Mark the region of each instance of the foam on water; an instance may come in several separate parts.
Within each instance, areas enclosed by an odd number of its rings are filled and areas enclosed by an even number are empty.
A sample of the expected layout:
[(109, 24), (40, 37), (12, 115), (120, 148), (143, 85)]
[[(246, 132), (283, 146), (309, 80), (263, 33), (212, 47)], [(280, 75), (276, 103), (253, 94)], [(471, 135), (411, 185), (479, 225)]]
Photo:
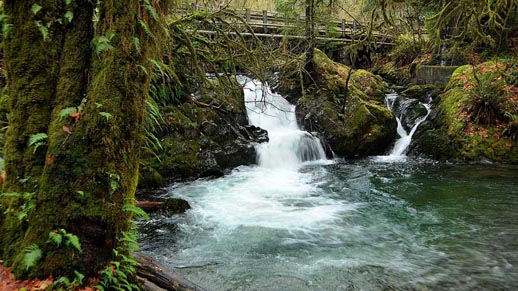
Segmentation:
[(269, 142), (257, 146), (258, 162), (260, 166), (274, 169), (283, 168), (288, 168), (297, 169), (304, 161), (326, 160), (326, 156), (323, 148), (318, 138), (305, 131), (301, 130), (297, 124), (295, 112), (295, 106), (291, 104), (280, 95), (272, 92), (268, 86), (263, 84), (257, 80), (253, 80), (245, 77), (240, 77), (239, 81), (244, 85), (245, 101), (249, 120), (251, 124), (267, 130), (269, 137)]

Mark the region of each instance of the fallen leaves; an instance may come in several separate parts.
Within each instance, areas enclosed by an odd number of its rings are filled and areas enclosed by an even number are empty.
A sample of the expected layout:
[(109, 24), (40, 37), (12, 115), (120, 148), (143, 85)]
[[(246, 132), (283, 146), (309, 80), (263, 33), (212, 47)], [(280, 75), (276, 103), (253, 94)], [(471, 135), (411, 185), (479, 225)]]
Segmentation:
[[(24, 290), (31, 291), (52, 290), (48, 288), (51, 287), (54, 281), (53, 277), (50, 277), (43, 280), (38, 279), (26, 280), (16, 280), (14, 276), (9, 269), (0, 265), (0, 291), (20, 291)], [(85, 287), (78, 287), (71, 290), (80, 291), (100, 291), (90, 286)], [(93, 279), (89, 279), (89, 284), (93, 286), (97, 285), (100, 281), (97, 279)]]

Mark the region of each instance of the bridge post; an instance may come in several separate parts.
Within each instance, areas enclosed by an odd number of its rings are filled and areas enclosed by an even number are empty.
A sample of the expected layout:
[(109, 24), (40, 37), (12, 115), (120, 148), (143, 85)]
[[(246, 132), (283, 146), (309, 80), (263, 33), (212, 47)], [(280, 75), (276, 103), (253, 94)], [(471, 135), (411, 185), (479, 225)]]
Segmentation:
[(357, 23), (355, 19), (353, 19), (353, 31), (356, 31), (357, 25)]
[(197, 9), (197, 5), (194, 1), (192, 4), (191, 2), (191, 7), (193, 11), (196, 11)]
[(341, 34), (344, 39), (346, 37), (346, 33), (345, 31), (346, 27), (346, 23), (345, 19), (342, 19), (341, 22), (341, 28), (342, 32), (341, 30), (342, 33)]
[(262, 11), (263, 15), (263, 29), (264, 33), (268, 33), (267, 20), (268, 22), (267, 13), (268, 13), (267, 10), (264, 10)]
[(245, 19), (247, 23), (250, 23), (250, 14), (251, 16), (250, 10), (251, 9), (247, 8), (245, 10)]

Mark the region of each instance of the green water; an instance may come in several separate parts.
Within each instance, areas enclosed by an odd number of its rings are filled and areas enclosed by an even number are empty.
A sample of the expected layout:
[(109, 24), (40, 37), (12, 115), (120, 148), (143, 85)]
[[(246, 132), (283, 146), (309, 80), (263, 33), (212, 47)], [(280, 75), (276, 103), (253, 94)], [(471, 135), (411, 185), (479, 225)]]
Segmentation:
[(190, 280), (210, 290), (518, 290), (518, 167), (487, 165), (449, 165), (418, 161), (394, 162), (378, 162), (374, 159), (306, 165), (296, 170), (241, 167), (223, 178), (172, 185), (164, 196), (180, 197), (189, 201), (194, 208), (185, 214), (177, 216), (154, 215), (151, 221), (141, 224), (141, 243), (143, 251), (182, 273)]

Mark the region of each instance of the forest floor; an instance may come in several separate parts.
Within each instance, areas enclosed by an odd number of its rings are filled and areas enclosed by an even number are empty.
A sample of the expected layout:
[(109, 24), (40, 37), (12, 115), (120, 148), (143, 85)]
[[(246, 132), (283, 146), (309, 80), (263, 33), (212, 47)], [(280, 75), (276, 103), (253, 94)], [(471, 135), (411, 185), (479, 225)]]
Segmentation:
[[(0, 265), (0, 291), (29, 291), (50, 290), (54, 290), (50, 288), (54, 281), (52, 277), (42, 280), (38, 279), (26, 280), (16, 280), (14, 275), (10, 271), (9, 269), (4, 267), (5, 266)], [(92, 291), (97, 290), (91, 287), (82, 287), (82, 289), (78, 288), (73, 290), (82, 291)]]

